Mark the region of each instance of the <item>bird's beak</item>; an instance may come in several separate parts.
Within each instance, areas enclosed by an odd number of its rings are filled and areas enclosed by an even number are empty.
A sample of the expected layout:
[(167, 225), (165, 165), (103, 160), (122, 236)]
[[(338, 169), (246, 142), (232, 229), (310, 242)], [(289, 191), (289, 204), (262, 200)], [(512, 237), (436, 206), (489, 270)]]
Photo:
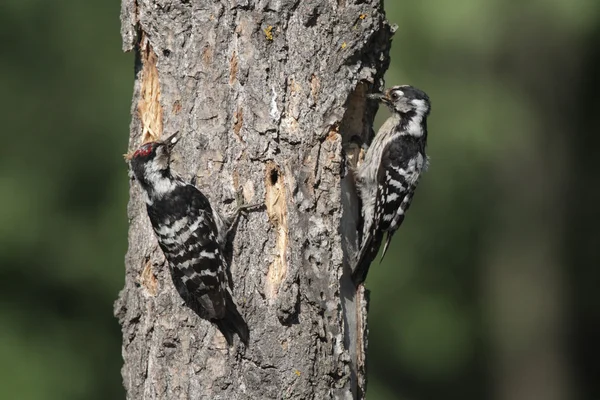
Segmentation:
[(376, 93), (370, 94), (366, 97), (373, 100), (377, 100), (385, 104), (389, 104), (392, 102), (391, 101), (388, 96), (388, 95), (387, 91), (385, 94), (381, 93)]
[(179, 131), (177, 131), (162, 142), (166, 145), (166, 146), (169, 152), (171, 151), (180, 138), (179, 133)]

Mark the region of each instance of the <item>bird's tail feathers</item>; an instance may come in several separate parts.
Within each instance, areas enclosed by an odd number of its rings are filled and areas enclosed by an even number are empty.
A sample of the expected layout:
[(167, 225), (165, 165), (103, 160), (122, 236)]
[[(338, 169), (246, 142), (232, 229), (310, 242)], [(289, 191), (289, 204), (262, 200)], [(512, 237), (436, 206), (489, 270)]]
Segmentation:
[(228, 293), (226, 301), (226, 309), (225, 316), (220, 319), (214, 319), (213, 321), (224, 336), (228, 342), (229, 346), (233, 346), (233, 336), (237, 333), (241, 341), (247, 346), (249, 342), (249, 329), (247, 323), (239, 312), (237, 307), (230, 293)]
[(396, 232), (394, 231), (388, 231), (386, 236), (386, 240), (383, 249), (382, 254), (380, 259), (380, 263), (382, 262), (387, 251), (393, 235)]
[(371, 233), (365, 240), (357, 257), (357, 261), (354, 269), (352, 273), (352, 278), (356, 286), (357, 286), (365, 281), (370, 266), (372, 262), (376, 257), (383, 236), (379, 233)]

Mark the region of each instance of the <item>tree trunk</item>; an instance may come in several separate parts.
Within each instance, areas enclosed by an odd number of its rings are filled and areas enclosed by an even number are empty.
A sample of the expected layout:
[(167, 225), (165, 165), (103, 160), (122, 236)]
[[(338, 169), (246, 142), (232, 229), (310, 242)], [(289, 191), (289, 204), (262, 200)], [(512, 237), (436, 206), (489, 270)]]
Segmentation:
[(240, 0), (218, 1), (122, 0), (122, 33), (125, 50), (136, 50), (136, 70), (129, 149), (180, 130), (182, 138), (176, 148), (175, 168), (186, 180), (196, 176), (196, 184), (222, 214), (232, 213), (237, 193), (242, 193), (246, 203), (264, 202), (266, 206), (241, 218), (234, 240), (231, 269), (237, 303), (251, 330), (248, 348), (238, 341), (230, 348), (217, 328), (185, 307), (173, 285), (165, 260), (149, 223), (138, 185), (131, 184), (128, 212), (130, 223), (125, 285), (114, 308), (123, 330), (124, 384), (130, 399), (202, 399), (363, 398), (365, 389), (366, 311), (367, 300), (362, 286), (358, 291), (351, 285), (349, 269), (356, 251), (359, 213), (352, 175), (347, 167), (358, 157), (357, 147), (349, 144), (354, 136), (369, 142), (375, 105), (367, 104), (365, 94), (382, 86), (392, 31), (385, 20), (380, 0)]

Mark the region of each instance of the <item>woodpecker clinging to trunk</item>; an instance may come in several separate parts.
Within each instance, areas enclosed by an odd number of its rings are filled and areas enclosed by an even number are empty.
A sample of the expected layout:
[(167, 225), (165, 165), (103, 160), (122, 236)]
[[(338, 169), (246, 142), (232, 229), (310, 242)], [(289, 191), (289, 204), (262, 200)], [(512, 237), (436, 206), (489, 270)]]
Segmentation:
[(171, 152), (179, 137), (177, 133), (163, 141), (151, 142), (143, 145), (130, 157), (130, 164), (134, 175), (143, 190), (147, 211), (159, 244), (168, 262), (174, 284), (179, 293), (190, 306), (203, 317), (215, 323), (231, 346), (233, 339), (233, 333), (236, 332), (244, 343), (248, 344), (249, 334), (248, 326), (239, 312), (233, 298), (228, 277), (228, 264), (224, 256), (225, 243), (229, 226), (211, 205), (205, 195), (193, 185), (185, 182), (170, 169)]
[(430, 111), (429, 97), (423, 91), (408, 85), (391, 87), (383, 93), (368, 96), (382, 102), (389, 108), (392, 114), (378, 131), (366, 153), (365, 157), (356, 174), (360, 198), (362, 202), (363, 229), (362, 240), (353, 274), (353, 280), (357, 285), (365, 281), (370, 264), (376, 256), (384, 234), (387, 233), (382, 255), (383, 259), (392, 237), (401, 224), (410, 205), (421, 174), (428, 167), (428, 159), (425, 150), (427, 142), (427, 118)]

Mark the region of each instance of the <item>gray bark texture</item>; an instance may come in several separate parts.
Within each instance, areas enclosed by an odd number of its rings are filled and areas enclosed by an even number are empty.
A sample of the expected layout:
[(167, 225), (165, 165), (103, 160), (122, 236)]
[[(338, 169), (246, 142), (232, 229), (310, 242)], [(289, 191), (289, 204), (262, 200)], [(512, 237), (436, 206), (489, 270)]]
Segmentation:
[(196, 185), (225, 216), (234, 210), (238, 193), (246, 203), (265, 203), (263, 207), (240, 218), (232, 248), (233, 294), (251, 331), (248, 348), (237, 339), (231, 348), (216, 327), (185, 307), (172, 282), (167, 266), (150, 225), (139, 187), (132, 180), (128, 210), (130, 224), (125, 286), (114, 307), (123, 331), (123, 380), (129, 399), (353, 399), (365, 397), (366, 299), (365, 289), (352, 287), (349, 270), (356, 252), (360, 214), (350, 168), (360, 156), (360, 147), (350, 144), (353, 136), (369, 142), (376, 105), (366, 101), (366, 94), (382, 87), (393, 29), (386, 22), (381, 0), (122, 0), (123, 49), (137, 51), (129, 150), (147, 141), (158, 139), (179, 131), (182, 137), (175, 150), (174, 167), (186, 180), (196, 176)]

